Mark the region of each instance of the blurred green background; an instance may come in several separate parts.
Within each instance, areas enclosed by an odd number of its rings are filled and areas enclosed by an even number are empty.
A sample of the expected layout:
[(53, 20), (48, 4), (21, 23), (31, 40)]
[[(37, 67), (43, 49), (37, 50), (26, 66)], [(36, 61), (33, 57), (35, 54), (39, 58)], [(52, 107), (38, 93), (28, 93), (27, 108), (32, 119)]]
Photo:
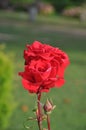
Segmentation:
[[(34, 116), (31, 110), (35, 107), (36, 101), (36, 95), (32, 95), (22, 88), (21, 79), (18, 75), (18, 72), (23, 71), (24, 60), (23, 57), (23, 51), (27, 43), (30, 44), (36, 40), (37, 40), (43, 43), (49, 44), (55, 47), (58, 47), (64, 51), (68, 54), (71, 62), (69, 66), (65, 72), (65, 77), (66, 83), (62, 88), (58, 89), (51, 89), (49, 93), (43, 93), (42, 98), (42, 102), (46, 102), (45, 101), (47, 97), (51, 98), (56, 106), (55, 110), (51, 113), (51, 130), (86, 130), (86, 100), (85, 102), (86, 96), (86, 0), (75, 0), (77, 1), (71, 0), (38, 0), (34, 1), (28, 0), (1, 0), (0, 3), (0, 61), (0, 117), (0, 130), (26, 130), (23, 126), (23, 122), (30, 116)], [(30, 130), (35, 130), (39, 128), (37, 128), (37, 124), (32, 122), (28, 122), (28, 126), (29, 125), (35, 126)], [(30, 10), (34, 6), (37, 12), (31, 14)], [(1, 95), (3, 91), (3, 96)], [(45, 126), (45, 121), (44, 124)]]

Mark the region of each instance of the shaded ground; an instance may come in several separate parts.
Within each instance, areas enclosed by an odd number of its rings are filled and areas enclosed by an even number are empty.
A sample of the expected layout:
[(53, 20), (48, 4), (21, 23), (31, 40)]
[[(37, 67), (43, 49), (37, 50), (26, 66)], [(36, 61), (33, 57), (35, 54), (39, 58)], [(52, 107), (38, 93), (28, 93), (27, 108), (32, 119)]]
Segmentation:
[(0, 40), (10, 40), (14, 38), (16, 36), (14, 35), (2, 33), (0, 33)]
[[(39, 28), (37, 28), (33, 30), (34, 32), (39, 31), (37, 30), (44, 32), (42, 31), (46, 31), (59, 32), (57, 31), (64, 33), (68, 33), (69, 35), (69, 33), (73, 35), (77, 35), (80, 36), (78, 35), (82, 36), (86, 36), (86, 29), (84, 28), (70, 27), (69, 27), (62, 25), (63, 26), (59, 25), (61, 26), (57, 25), (59, 24), (55, 25), (49, 24), (51, 25), (47, 24), (45, 24), (43, 25), (42, 23), (42, 27), (40, 24)], [(28, 26), (31, 24), (32, 25), (30, 22), (25, 22), (11, 21), (10, 20), (4, 21), (1, 20), (0, 23), (0, 25), (4, 26), (5, 25), (9, 25), (10, 24), (12, 26), (18, 27), (25, 26), (23, 27)], [(36, 23), (37, 25), (38, 27), (38, 23)]]

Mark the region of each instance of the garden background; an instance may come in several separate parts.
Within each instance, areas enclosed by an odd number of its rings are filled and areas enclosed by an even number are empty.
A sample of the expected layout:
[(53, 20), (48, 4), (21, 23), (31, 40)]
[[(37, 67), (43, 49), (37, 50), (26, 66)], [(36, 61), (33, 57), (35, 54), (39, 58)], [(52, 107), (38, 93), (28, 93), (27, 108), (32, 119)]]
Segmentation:
[[(22, 86), (21, 82), (21, 78), (18, 76), (18, 72), (23, 71), (24, 60), (23, 57), (23, 51), (27, 43), (30, 44), (37, 40), (43, 43), (49, 44), (55, 47), (58, 47), (64, 51), (68, 54), (70, 59), (70, 63), (69, 67), (65, 70), (65, 78), (66, 82), (64, 86), (59, 89), (55, 88), (51, 89), (49, 93), (44, 93), (42, 97), (42, 102), (46, 102), (45, 101), (47, 97), (51, 98), (56, 106), (55, 110), (51, 113), (51, 130), (86, 130), (86, 100), (85, 102), (86, 96), (86, 0), (46, 0), (37, 0), (33, 1), (29, 0), (1, 0), (0, 3), (0, 130), (26, 130), (23, 126), (23, 122), (30, 116), (34, 116), (34, 113), (32, 113), (32, 109), (35, 107), (36, 95), (32, 95), (27, 92)], [(34, 13), (33, 20), (29, 11), (27, 10), (34, 5), (38, 11)], [(37, 130), (37, 124), (32, 122), (28, 122), (28, 125), (32, 125), (31, 130)]]

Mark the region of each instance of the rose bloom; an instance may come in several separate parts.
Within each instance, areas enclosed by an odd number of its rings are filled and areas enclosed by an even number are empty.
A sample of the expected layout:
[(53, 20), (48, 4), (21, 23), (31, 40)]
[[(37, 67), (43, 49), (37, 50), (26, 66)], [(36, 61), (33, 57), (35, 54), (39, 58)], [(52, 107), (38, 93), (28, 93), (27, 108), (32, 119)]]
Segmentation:
[(33, 44), (29, 45), (27, 45), (27, 50), (24, 50), (24, 57), (25, 61), (24, 72), (19, 72), (19, 75), (22, 76), (22, 83), (25, 89), (26, 89), (31, 93), (48, 92), (50, 88), (57, 87), (61, 87), (64, 83), (64, 73), (65, 69), (69, 64), (69, 59), (66, 53), (59, 49), (60, 48), (55, 48), (49, 45), (40, 43), (39, 41), (35, 41)]

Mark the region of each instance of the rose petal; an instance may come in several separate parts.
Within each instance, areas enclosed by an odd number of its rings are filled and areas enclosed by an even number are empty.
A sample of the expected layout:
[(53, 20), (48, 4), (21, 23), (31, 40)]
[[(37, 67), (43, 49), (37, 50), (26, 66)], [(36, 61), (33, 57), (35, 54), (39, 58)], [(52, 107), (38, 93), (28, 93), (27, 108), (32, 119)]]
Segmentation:
[(26, 80), (24, 79), (22, 79), (22, 83), (25, 89), (26, 89), (30, 92), (32, 93), (36, 93), (38, 91), (39, 85), (33, 84), (32, 84)]
[(64, 86), (65, 80), (62, 78), (58, 78), (55, 84), (57, 88), (58, 87), (61, 87), (63, 84)]

